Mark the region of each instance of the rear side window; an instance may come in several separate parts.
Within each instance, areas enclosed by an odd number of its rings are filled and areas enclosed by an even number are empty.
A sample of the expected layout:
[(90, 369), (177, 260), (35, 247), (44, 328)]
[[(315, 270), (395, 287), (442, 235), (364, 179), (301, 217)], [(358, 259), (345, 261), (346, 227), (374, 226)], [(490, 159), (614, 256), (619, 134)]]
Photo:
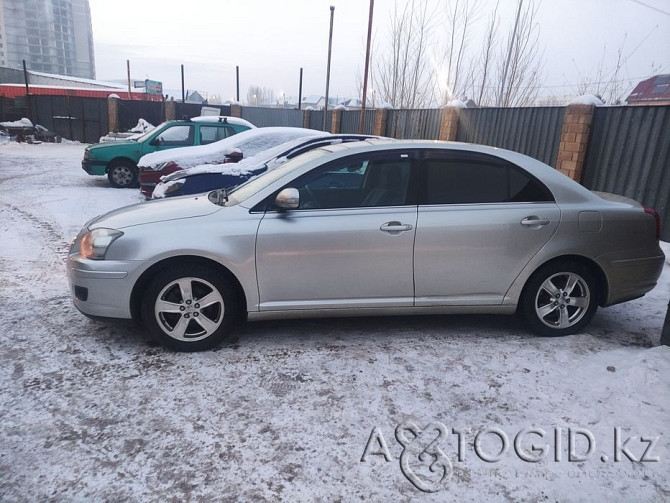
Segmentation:
[(553, 196), (543, 184), (517, 167), (503, 161), (482, 159), (434, 158), (424, 160), (426, 179), (423, 204), (462, 204), (553, 201)]
[(201, 125), (199, 129), (200, 133), (200, 144), (203, 145), (212, 143), (226, 138), (236, 133), (231, 127), (227, 126), (219, 126), (209, 125), (207, 126)]

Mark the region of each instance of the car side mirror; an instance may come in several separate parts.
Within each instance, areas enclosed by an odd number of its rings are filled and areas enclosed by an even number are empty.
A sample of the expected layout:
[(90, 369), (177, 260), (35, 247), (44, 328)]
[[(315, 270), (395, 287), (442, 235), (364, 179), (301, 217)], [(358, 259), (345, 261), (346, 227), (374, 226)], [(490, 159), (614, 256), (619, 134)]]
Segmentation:
[(289, 210), (292, 209), (297, 209), (299, 206), (299, 191), (294, 188), (285, 188), (277, 194), (275, 200), (275, 204), (277, 208)]
[(157, 137), (152, 140), (151, 139), (150, 145), (153, 146), (159, 146), (161, 143), (161, 138), (159, 137)]

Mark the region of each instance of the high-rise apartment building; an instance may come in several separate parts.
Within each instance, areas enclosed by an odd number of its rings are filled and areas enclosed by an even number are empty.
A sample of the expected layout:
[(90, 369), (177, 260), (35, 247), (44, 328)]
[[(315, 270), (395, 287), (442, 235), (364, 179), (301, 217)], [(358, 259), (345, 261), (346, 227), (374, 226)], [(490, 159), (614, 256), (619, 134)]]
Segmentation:
[(0, 0), (0, 66), (21, 68), (24, 58), (29, 69), (35, 71), (93, 79), (95, 78), (95, 68), (90, 10), (88, 0)]

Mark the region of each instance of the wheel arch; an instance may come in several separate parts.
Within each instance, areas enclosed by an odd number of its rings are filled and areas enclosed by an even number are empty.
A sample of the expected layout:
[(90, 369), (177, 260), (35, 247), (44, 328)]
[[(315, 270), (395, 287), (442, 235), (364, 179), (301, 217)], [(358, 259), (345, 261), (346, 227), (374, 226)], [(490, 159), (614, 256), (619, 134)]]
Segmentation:
[(598, 293), (597, 305), (601, 307), (604, 306), (609, 296), (609, 283), (606, 274), (600, 265), (592, 259), (579, 255), (567, 254), (554, 257), (537, 266), (533, 272), (528, 277), (525, 282), (517, 305), (517, 309), (526, 294), (527, 287), (531, 280), (537, 272), (544, 267), (550, 264), (562, 261), (568, 261), (578, 263), (586, 267), (592, 272), (597, 283)]
[(183, 255), (174, 257), (167, 258), (156, 263), (143, 272), (135, 283), (130, 298), (130, 309), (132, 318), (138, 322), (142, 320), (142, 300), (152, 279), (160, 272), (176, 265), (186, 265), (190, 264), (203, 266), (210, 268), (226, 277), (234, 286), (238, 293), (237, 298), (239, 303), (237, 307), (240, 311), (240, 315), (245, 319), (247, 310), (245, 293), (241, 284), (237, 278), (230, 270), (220, 263), (205, 257), (190, 255)]
[(138, 169), (137, 164), (134, 160), (128, 157), (120, 156), (119, 156), (110, 160), (107, 164), (105, 168), (105, 172), (108, 173), (110, 168), (118, 164), (123, 163), (129, 163), (137, 169)]

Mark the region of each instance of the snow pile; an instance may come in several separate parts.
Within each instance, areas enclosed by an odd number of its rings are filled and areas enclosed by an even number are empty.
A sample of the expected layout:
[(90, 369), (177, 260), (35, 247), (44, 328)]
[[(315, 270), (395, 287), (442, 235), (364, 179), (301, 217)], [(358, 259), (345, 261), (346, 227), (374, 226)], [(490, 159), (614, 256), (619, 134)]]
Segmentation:
[(605, 104), (601, 99), (594, 95), (590, 94), (584, 94), (570, 101), (567, 105), (583, 105), (602, 106)]
[(463, 108), (467, 108), (467, 105), (465, 101), (458, 99), (453, 99), (455, 100), (451, 100), (443, 107)]
[(128, 132), (135, 133), (144, 133), (152, 130), (156, 127), (141, 117), (138, 121), (137, 125), (131, 129), (128, 130)]
[(141, 117), (138, 121), (137, 125), (125, 132), (119, 133), (109, 132), (107, 135), (100, 137), (99, 142), (102, 143), (123, 140), (130, 140), (138, 138), (147, 132), (154, 129), (156, 127)]
[(7, 127), (26, 127), (28, 128), (33, 127), (33, 123), (27, 118), (22, 118), (21, 120), (15, 121), (0, 122), (0, 126)]
[(345, 105), (339, 104), (332, 109), (337, 110), (347, 110), (347, 107)]
[(284, 127), (266, 127), (247, 130), (225, 139), (206, 145), (186, 147), (155, 152), (146, 155), (141, 158), (138, 165), (144, 167), (155, 167), (161, 164), (173, 161), (185, 170), (201, 164), (212, 163), (223, 163), (227, 155), (237, 148), (246, 156), (251, 157), (258, 153), (290, 140), (318, 135), (323, 133), (311, 129)]

